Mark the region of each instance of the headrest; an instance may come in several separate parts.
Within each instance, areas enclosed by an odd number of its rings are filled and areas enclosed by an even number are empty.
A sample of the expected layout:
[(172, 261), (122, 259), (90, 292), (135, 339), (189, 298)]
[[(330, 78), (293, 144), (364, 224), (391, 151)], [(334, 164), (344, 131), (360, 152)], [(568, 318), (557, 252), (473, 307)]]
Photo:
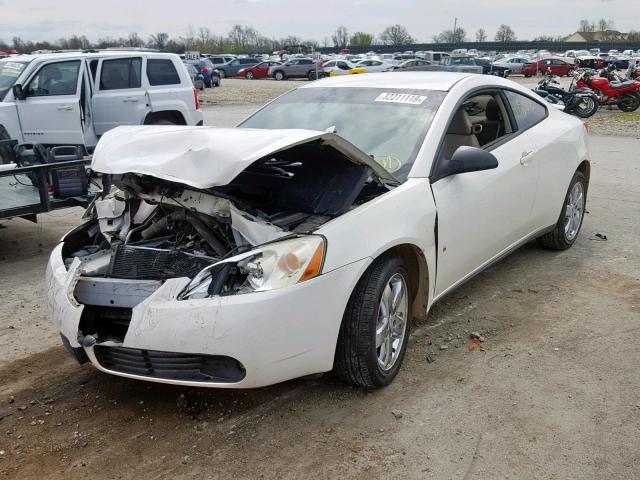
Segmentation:
[(501, 118), (501, 113), (500, 108), (497, 102), (493, 97), (488, 102), (486, 106), (485, 113), (487, 119), (491, 121), (499, 121)]
[(472, 131), (472, 125), (467, 113), (463, 108), (459, 108), (454, 116), (450, 125), (448, 129), (447, 134), (458, 135), (471, 135)]

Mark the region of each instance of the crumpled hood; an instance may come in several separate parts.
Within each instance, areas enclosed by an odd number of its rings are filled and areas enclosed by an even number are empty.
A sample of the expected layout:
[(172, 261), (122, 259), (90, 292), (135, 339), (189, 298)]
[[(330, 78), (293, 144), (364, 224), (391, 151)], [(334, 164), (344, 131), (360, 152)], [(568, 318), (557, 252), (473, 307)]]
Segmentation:
[(396, 179), (369, 156), (336, 134), (302, 129), (255, 129), (178, 126), (123, 126), (112, 129), (102, 136), (94, 152), (91, 169), (106, 174), (118, 174), (131, 173), (142, 174), (202, 189), (225, 185), (229, 183), (251, 164), (262, 158), (301, 144), (319, 140), (339, 151), (355, 163), (368, 165), (380, 178), (392, 183), (398, 183)]

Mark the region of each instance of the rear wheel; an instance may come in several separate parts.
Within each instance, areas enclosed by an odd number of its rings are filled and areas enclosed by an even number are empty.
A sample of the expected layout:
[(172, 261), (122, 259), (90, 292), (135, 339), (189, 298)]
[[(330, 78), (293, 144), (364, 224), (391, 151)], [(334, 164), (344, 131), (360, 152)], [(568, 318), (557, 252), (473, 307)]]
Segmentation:
[(315, 71), (314, 70), (310, 70), (308, 73), (307, 77), (309, 81), (317, 79), (317, 75)]
[(159, 120), (155, 120), (149, 123), (151, 125), (176, 125), (178, 124), (173, 121), (168, 119), (157, 119)]
[(618, 103), (618, 108), (625, 112), (632, 112), (636, 110), (640, 107), (640, 97), (637, 93), (631, 92), (627, 92), (622, 94), (620, 99)]
[(597, 112), (599, 105), (597, 97), (593, 96), (582, 97), (581, 101), (575, 109), (575, 114), (580, 118), (588, 118), (592, 116)]
[(285, 78), (285, 76), (283, 72), (281, 71), (276, 71), (274, 75), (275, 80), (280, 81), (284, 80)]
[(397, 257), (381, 257), (374, 262), (361, 278), (352, 294), (344, 314), (337, 345), (334, 365), (334, 369), (339, 378), (354, 385), (371, 389), (387, 385), (395, 378), (401, 366), (408, 342), (410, 325), (410, 289), (408, 273), (401, 259)]
[(226, 72), (220, 68), (219, 73), (220, 78), (225, 78), (226, 76)]
[(570, 248), (576, 240), (583, 221), (586, 204), (587, 183), (584, 174), (577, 170), (573, 177), (566, 195), (561, 213), (557, 223), (552, 231), (542, 236), (538, 239), (541, 244), (548, 248), (556, 250), (564, 250)]
[(245, 74), (245, 78), (248, 80), (250, 80), (254, 79), (254, 75), (252, 71), (251, 73), (250, 71)]

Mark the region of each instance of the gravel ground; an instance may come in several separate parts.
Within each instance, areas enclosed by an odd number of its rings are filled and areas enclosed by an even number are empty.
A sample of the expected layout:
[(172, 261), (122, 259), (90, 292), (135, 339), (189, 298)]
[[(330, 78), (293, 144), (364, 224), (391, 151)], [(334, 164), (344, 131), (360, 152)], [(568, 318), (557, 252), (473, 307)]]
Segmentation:
[[(223, 79), (221, 88), (211, 88), (199, 93), (205, 113), (205, 123), (210, 125), (223, 126), (231, 126), (236, 124), (260, 106), (272, 100), (278, 96), (290, 90), (306, 84), (307, 80), (276, 81), (268, 79), (260, 80), (249, 80), (234, 78)], [(608, 135), (640, 138), (640, 112), (627, 113), (619, 111), (617, 107), (602, 107), (593, 117), (588, 120), (592, 134), (598, 135)], [(538, 79), (512, 75), (510, 79), (532, 89), (537, 83)], [(560, 84), (566, 89), (569, 84), (569, 78), (560, 78)]]

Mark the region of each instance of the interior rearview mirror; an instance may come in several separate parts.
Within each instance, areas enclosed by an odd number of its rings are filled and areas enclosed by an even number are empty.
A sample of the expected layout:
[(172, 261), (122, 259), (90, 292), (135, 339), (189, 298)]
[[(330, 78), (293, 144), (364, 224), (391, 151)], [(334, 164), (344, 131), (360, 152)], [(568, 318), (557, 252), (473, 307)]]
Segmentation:
[(436, 172), (434, 181), (450, 176), (465, 173), (493, 169), (498, 167), (498, 160), (493, 154), (480, 148), (465, 146), (460, 146), (453, 154), (451, 159), (447, 161), (439, 162), (441, 166)]
[(26, 96), (24, 92), (21, 84), (17, 84), (12, 87), (13, 94), (15, 99), (21, 100), (25, 100)]

